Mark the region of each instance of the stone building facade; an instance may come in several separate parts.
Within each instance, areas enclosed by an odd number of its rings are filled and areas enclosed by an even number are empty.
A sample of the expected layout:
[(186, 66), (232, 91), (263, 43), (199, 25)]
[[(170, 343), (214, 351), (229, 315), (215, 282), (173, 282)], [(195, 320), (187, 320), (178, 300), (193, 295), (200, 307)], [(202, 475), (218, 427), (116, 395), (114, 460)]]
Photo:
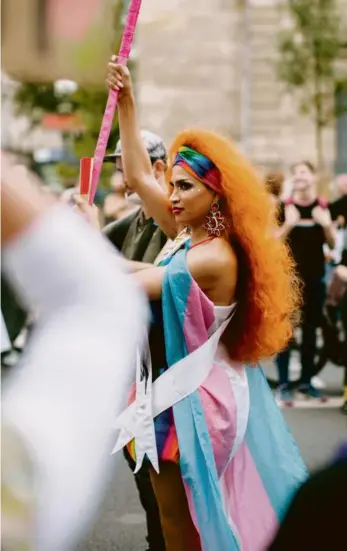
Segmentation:
[[(160, 133), (168, 144), (179, 130), (192, 125), (214, 129), (234, 139), (258, 166), (286, 167), (299, 158), (305, 158), (315, 161), (315, 136), (312, 122), (298, 113), (296, 103), (284, 91), (276, 76), (277, 33), (285, 21), (284, 1), (280, 0), (162, 0), (147, 0), (143, 2), (137, 34), (136, 52), (137, 66), (136, 76), (138, 99), (142, 126)], [(347, 170), (347, 117), (325, 130), (324, 150), (326, 165), (332, 172), (339, 162), (339, 169)], [(341, 4), (341, 13), (347, 15), (347, 0), (339, 0)], [(345, 139), (346, 151), (343, 145)]]

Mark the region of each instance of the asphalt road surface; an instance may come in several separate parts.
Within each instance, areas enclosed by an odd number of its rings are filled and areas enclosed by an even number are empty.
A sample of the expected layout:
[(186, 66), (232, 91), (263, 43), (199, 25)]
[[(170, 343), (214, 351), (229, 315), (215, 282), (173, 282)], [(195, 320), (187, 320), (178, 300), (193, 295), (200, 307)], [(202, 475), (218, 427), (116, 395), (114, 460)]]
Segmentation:
[[(145, 539), (145, 518), (138, 499), (132, 475), (124, 459), (120, 456), (117, 460), (117, 467), (113, 484), (109, 488), (108, 494), (96, 520), (86, 537), (79, 547), (78, 551), (145, 551), (147, 547)], [(342, 370), (328, 365), (322, 374), (322, 378), (326, 385), (326, 389), (331, 398), (327, 405), (321, 407), (297, 405), (298, 407), (282, 410), (296, 438), (304, 458), (310, 470), (314, 470), (329, 460), (339, 444), (347, 435), (347, 417), (342, 415), (339, 410), (342, 380), (343, 376)], [(296, 371), (295, 358), (292, 367), (292, 373)], [(268, 365), (267, 370), (271, 373), (272, 367)]]

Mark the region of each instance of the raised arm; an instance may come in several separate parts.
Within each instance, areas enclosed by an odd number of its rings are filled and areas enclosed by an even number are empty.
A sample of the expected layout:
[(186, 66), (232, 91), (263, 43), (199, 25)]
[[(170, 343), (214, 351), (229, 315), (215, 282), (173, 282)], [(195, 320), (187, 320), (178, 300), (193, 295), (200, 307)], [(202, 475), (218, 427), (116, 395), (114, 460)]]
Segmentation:
[(124, 170), (129, 187), (135, 191), (140, 197), (146, 210), (154, 219), (168, 237), (173, 238), (177, 235), (177, 230), (175, 220), (171, 212), (170, 203), (165, 192), (158, 184), (154, 176), (151, 162), (148, 153), (142, 143), (131, 79), (128, 69), (112, 60), (108, 66), (107, 86), (119, 91), (118, 108), (120, 131), (122, 146), (122, 158)]

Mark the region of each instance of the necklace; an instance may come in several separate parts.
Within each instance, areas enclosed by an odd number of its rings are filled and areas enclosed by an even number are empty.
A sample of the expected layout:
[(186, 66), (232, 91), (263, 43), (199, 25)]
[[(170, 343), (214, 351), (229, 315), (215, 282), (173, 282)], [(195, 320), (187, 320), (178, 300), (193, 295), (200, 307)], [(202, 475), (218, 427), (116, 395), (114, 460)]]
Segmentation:
[(195, 244), (190, 247), (190, 250), (194, 249), (193, 248), (206, 243), (211, 241), (216, 238), (214, 237), (216, 236), (211, 236), (213, 237), (210, 237), (202, 241)]

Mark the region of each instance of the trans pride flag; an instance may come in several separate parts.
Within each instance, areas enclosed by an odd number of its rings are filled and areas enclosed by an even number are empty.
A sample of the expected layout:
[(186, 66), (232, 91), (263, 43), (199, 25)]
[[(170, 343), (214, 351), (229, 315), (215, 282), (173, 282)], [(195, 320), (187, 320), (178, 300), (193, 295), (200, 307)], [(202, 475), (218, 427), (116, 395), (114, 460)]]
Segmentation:
[[(203, 551), (261, 551), (265, 550), (285, 512), (289, 501), (297, 488), (307, 478), (307, 471), (293, 438), (275, 402), (261, 368), (249, 368), (235, 363), (218, 352), (208, 377), (198, 389), (173, 406), (173, 414), (179, 447), (181, 471), (192, 516), (200, 535)], [(210, 335), (215, 319), (215, 309), (213, 304), (200, 289), (189, 272), (186, 261), (186, 250), (181, 250), (171, 258), (166, 270), (163, 286), (163, 313), (167, 361), (169, 368), (205, 343)]]

